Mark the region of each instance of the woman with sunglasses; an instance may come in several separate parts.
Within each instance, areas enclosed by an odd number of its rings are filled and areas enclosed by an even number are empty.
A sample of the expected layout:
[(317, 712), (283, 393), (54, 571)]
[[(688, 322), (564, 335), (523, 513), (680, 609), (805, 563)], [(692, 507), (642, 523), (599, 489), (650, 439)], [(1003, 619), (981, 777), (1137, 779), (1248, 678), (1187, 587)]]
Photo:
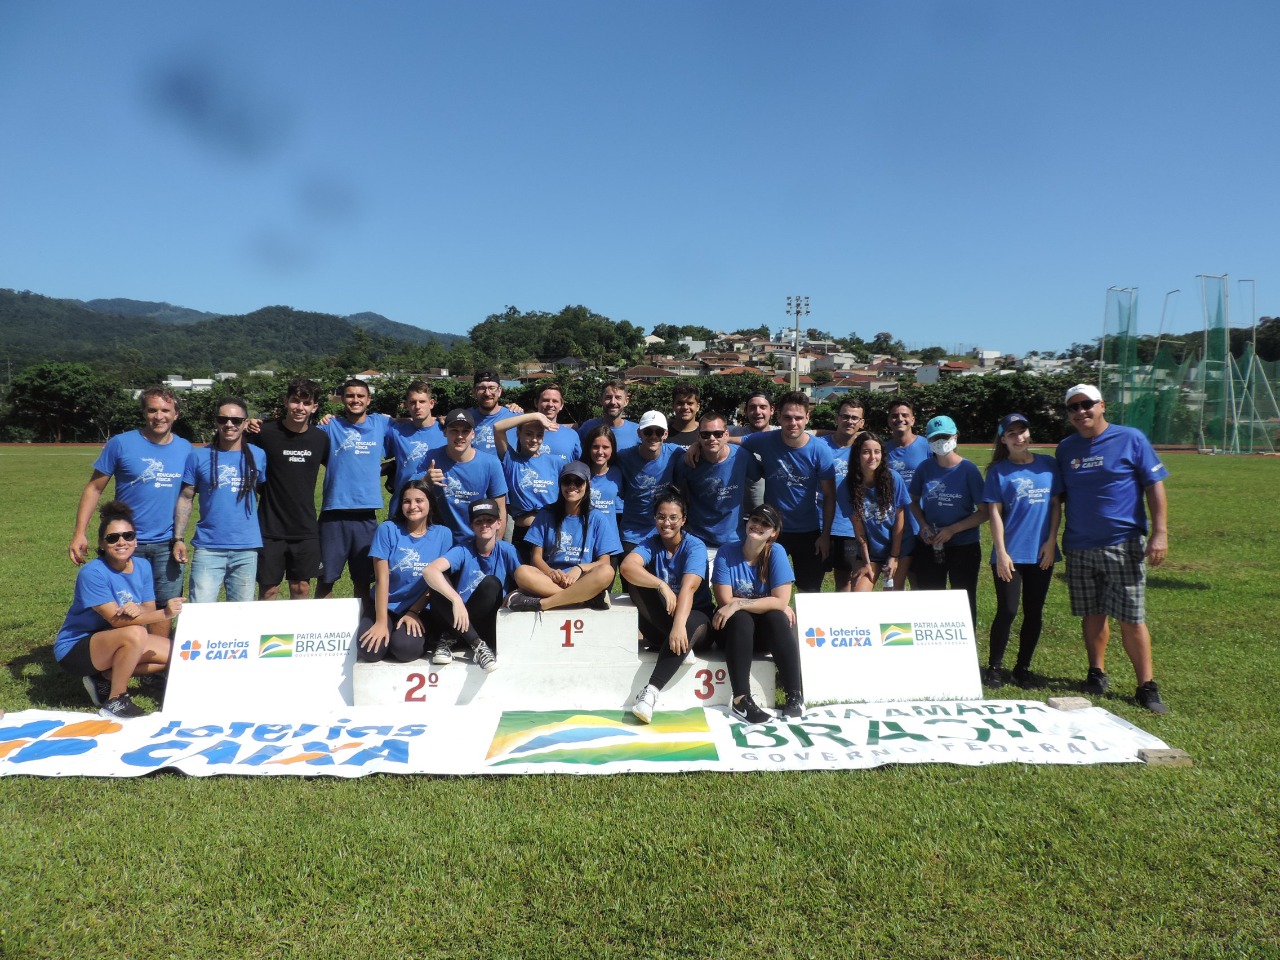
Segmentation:
[(242, 399), (224, 398), (215, 409), (215, 439), (208, 446), (193, 449), (188, 457), (175, 513), (173, 556), (181, 564), (189, 559), (184, 535), (196, 495), (200, 501), (200, 514), (192, 544), (195, 549), (191, 564), (190, 595), (191, 602), (215, 602), (224, 585), (228, 602), (253, 601), (258, 555), (262, 542), (257, 509), (257, 488), (266, 480), (266, 451), (243, 442), (248, 409)]
[(1002, 663), (1021, 599), (1023, 614), (1018, 653), (1012, 675), (1013, 682), (1024, 689), (1036, 689), (1041, 685), (1031, 672), (1031, 661), (1042, 630), (1044, 607), (1056, 563), (1061, 557), (1056, 545), (1062, 510), (1062, 480), (1054, 457), (1031, 452), (1029, 422), (1023, 414), (1011, 412), (998, 425), (992, 457), (985, 479), (983, 498), (989, 505), (992, 541), (991, 564), (997, 600), (997, 611), (991, 626), (988, 666), (983, 675), (983, 685), (998, 689), (1004, 682)]
[(776, 715), (760, 707), (750, 694), (751, 663), (755, 649), (771, 650), (786, 695), (785, 718), (800, 718), (805, 710), (799, 650), (794, 631), (795, 618), (790, 603), (794, 575), (785, 551), (776, 542), (782, 531), (782, 518), (774, 507), (766, 503), (750, 511), (746, 522), (746, 539), (723, 545), (717, 553), (712, 580), (717, 608), (712, 619), (713, 638), (724, 645), (732, 693), (731, 714), (749, 725), (776, 720)]
[(83, 566), (77, 576), (73, 601), (54, 643), (54, 655), (64, 669), (82, 679), (92, 701), (104, 718), (134, 718), (146, 712), (134, 704), (126, 688), (131, 677), (159, 675), (168, 663), (171, 647), (167, 637), (150, 631), (147, 627), (168, 622), (179, 614), (185, 598), (170, 599), (163, 610), (156, 610), (151, 566), (143, 557), (135, 557), (137, 535), (131, 508), (120, 501), (110, 501), (101, 507), (96, 558)]
[[(422, 657), (427, 643), (424, 609), (428, 599), (427, 583), (422, 576), (429, 563), (443, 555), (452, 545), (452, 532), (444, 526), (432, 524), (432, 485), (424, 477), (408, 481), (400, 493), (391, 519), (380, 524), (375, 532), (369, 554), (374, 573), (373, 597), (364, 606), (359, 624), (358, 659), (362, 662), (379, 662), (389, 657), (399, 662), (408, 662)], [(444, 664), (452, 661), (451, 642), (442, 638), (433, 653), (432, 662)]]
[(518, 567), (515, 577), (519, 589), (508, 597), (508, 607), (514, 611), (540, 611), (584, 603), (599, 609), (609, 609), (609, 591), (615, 577), (610, 555), (621, 552), (616, 526), (611, 519), (591, 508), (589, 470), (583, 462), (574, 460), (564, 465), (559, 476), (559, 496), (553, 505), (540, 511), (529, 531), (527, 540), (532, 546), (532, 563)]
[(898, 473), (891, 469), (884, 455), (883, 442), (871, 432), (863, 432), (855, 438), (850, 449), (846, 476), (837, 486), (838, 505), (852, 521), (858, 541), (852, 587), (854, 592), (870, 592), (883, 571), (887, 589), (896, 579), (906, 531), (905, 514), (910, 502), (907, 486)]
[(658, 659), (647, 685), (639, 692), (631, 709), (633, 714), (646, 724), (651, 721), (659, 693), (672, 678), (691, 650), (706, 635), (714, 606), (707, 584), (708, 564), (706, 547), (699, 538), (685, 533), (687, 504), (678, 490), (669, 487), (654, 498), (654, 519), (657, 532), (639, 544), (622, 562), (622, 574), (638, 612), (640, 627), (647, 645), (658, 650)]

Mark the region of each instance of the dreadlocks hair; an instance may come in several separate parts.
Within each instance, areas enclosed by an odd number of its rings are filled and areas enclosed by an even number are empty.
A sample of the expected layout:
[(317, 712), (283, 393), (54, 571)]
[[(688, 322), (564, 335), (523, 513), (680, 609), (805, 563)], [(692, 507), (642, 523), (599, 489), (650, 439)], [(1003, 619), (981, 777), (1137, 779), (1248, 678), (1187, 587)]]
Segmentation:
[[(259, 474), (256, 462), (249, 448), (250, 444), (241, 441), (239, 474), (240, 484), (236, 494), (236, 503), (242, 503), (248, 500), (250, 505), (259, 482)], [(210, 446), (210, 467), (212, 487), (211, 494), (215, 495), (220, 488), (219, 481), (218, 464), (219, 448), (217, 436)], [(247, 417), (247, 406), (243, 400), (233, 397), (224, 397), (216, 405), (215, 414), (227, 405), (239, 407), (242, 416)]]
[(846, 481), (854, 514), (861, 514), (867, 489), (864, 485), (860, 460), (862, 450), (868, 442), (875, 442), (881, 447), (881, 460), (873, 473), (872, 486), (875, 491), (876, 504), (882, 514), (888, 513), (893, 507), (895, 485), (892, 472), (884, 455), (884, 443), (878, 436), (870, 432), (863, 432), (856, 437), (850, 449), (848, 471)]

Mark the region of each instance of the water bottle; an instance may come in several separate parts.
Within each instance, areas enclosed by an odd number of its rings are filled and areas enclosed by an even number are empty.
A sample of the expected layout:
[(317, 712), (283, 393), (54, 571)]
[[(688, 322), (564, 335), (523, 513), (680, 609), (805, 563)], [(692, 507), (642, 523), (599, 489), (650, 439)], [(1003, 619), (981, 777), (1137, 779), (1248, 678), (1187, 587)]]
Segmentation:
[[(939, 565), (945, 565), (945, 545), (940, 543), (933, 543), (933, 550), (935, 562)], [(933, 534), (936, 538), (938, 531), (935, 525), (932, 529)]]
[(894, 580), (886, 567), (884, 573), (884, 589), (891, 592), (894, 588)]

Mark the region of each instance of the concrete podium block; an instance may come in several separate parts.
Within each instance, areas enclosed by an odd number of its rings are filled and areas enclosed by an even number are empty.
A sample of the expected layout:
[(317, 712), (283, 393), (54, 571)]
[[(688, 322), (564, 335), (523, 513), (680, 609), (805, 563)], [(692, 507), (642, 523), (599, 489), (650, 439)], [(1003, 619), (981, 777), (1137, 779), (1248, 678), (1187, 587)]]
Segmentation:
[(1076, 696), (1058, 696), (1048, 698), (1047, 702), (1048, 706), (1054, 709), (1065, 711), (1069, 711), (1089, 708), (1095, 705), (1088, 698)]
[(1138, 758), (1149, 766), (1177, 767), (1193, 767), (1193, 761), (1191, 757), (1186, 751), (1179, 748), (1157, 749), (1139, 749)]

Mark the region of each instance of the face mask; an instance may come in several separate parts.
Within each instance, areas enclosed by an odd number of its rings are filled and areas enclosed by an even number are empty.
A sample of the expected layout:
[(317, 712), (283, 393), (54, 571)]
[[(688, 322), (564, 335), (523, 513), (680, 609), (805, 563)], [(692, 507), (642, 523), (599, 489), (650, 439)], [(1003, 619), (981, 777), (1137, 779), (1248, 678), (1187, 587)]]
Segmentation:
[(957, 440), (953, 437), (928, 442), (932, 453), (937, 456), (944, 456), (954, 451), (957, 446)]

